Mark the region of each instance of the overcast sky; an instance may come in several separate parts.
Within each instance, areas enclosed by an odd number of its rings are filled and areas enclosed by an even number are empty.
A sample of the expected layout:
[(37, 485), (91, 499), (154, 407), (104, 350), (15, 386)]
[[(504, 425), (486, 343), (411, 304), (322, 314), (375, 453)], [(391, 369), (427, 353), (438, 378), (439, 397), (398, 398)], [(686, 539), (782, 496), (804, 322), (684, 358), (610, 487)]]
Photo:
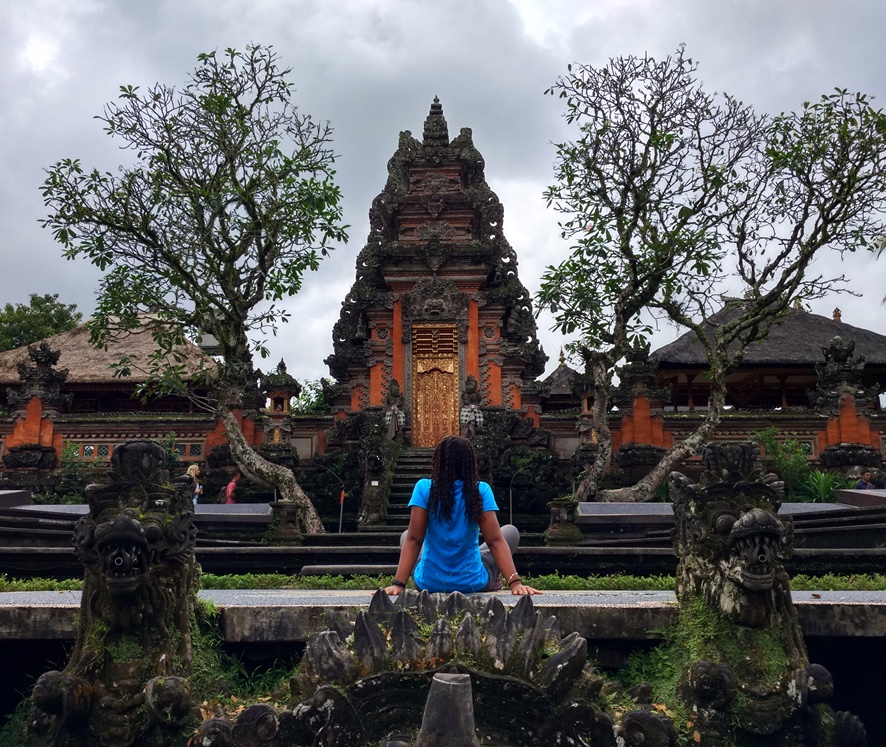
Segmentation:
[[(518, 254), (520, 278), (534, 295), (544, 267), (566, 256), (566, 245), (558, 236), (557, 215), (546, 209), (541, 193), (552, 181), (555, 142), (569, 136), (559, 100), (542, 94), (572, 61), (602, 66), (610, 57), (632, 54), (663, 57), (685, 42), (708, 91), (726, 91), (769, 114), (793, 110), (838, 86), (872, 94), (886, 107), (886, 4), (879, 0), (512, 0), (129, 0), (6, 0), (0, 8), (0, 304), (26, 302), (30, 293), (56, 293), (88, 315), (93, 309), (98, 274), (84, 261), (67, 261), (38, 221), (44, 214), (40, 190), (45, 168), (64, 157), (80, 158), (86, 166), (113, 170), (123, 157), (94, 118), (122, 85), (183, 84), (201, 52), (256, 43), (275, 46), (297, 89), (296, 104), (313, 117), (332, 121), (350, 243), (337, 248), (288, 305), (294, 318), (271, 343), (272, 360), (257, 362), (266, 371), (283, 356), (297, 379), (315, 379), (329, 374), (321, 360), (332, 352), (331, 330), (354, 276), (355, 257), (367, 239), (369, 205), (386, 181), (386, 163), (396, 148), (399, 131), (408, 129), (419, 136), (433, 96), (439, 95), (453, 137), (462, 126), (472, 127), (475, 144), (486, 159), (486, 177), (505, 207), (504, 233)], [(813, 311), (829, 315), (839, 305), (845, 322), (886, 333), (886, 261), (859, 254), (829, 260), (828, 269), (847, 272), (861, 298), (833, 297), (814, 303)], [(540, 337), (554, 369), (562, 337), (549, 331), (550, 318), (540, 318)], [(674, 329), (662, 329), (654, 341), (660, 345), (675, 338)]]

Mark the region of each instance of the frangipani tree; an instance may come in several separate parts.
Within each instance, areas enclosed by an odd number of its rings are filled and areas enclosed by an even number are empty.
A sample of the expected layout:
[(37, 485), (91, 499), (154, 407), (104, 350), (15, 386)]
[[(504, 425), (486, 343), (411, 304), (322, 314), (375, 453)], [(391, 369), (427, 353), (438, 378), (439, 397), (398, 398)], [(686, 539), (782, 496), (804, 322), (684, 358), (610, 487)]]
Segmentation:
[[(546, 269), (537, 298), (539, 307), (551, 308), (557, 329), (578, 339), (570, 347), (584, 356), (593, 379), (593, 417), (600, 444), (596, 461), (578, 490), (580, 499), (647, 500), (674, 465), (706, 442), (722, 417), (726, 376), (740, 364), (747, 344), (762, 338), (792, 304), (840, 289), (843, 276), (827, 277), (811, 270), (811, 262), (825, 250), (840, 252), (872, 247), (883, 231), (881, 215), (886, 202), (886, 120), (865, 95), (839, 90), (790, 114), (770, 118), (724, 94), (707, 94), (696, 77), (697, 67), (682, 48), (660, 62), (648, 57), (617, 57), (602, 67), (574, 66), (547, 92), (564, 100), (566, 121), (578, 128), (576, 139), (557, 145), (556, 183), (545, 192), (549, 205), (564, 215), (561, 235), (574, 242), (567, 260)], [(664, 318), (695, 332), (709, 361), (710, 401), (705, 417), (688, 439), (675, 446), (648, 476), (632, 487), (598, 493), (598, 482), (609, 467), (612, 452), (608, 421), (614, 368), (631, 347), (645, 344), (656, 318)], [(724, 324), (705, 324), (721, 305), (724, 292), (741, 298), (740, 310)]]
[[(211, 334), (218, 343), (220, 364), (202, 371), (208, 393), (199, 402), (223, 419), (236, 463), (250, 479), (276, 486), (282, 498), (300, 503), (306, 531), (323, 532), (321, 519), (289, 470), (266, 461), (249, 447), (234, 413), (235, 406), (255, 397), (257, 378), (252, 356), (266, 353), (261, 340), (286, 318), (278, 302), (300, 291), (306, 272), (314, 270), (333, 242), (346, 240), (330, 145), (331, 127), (299, 112), (292, 100), (293, 89), (272, 48), (249, 46), (244, 53), (231, 49), (199, 55), (197, 67), (182, 90), (158, 83), (145, 91), (122, 85), (118, 102), (108, 104), (99, 118), (106, 132), (134, 154), (134, 165), (122, 166), (116, 174), (85, 169), (77, 159), (64, 159), (50, 168), (42, 191), (49, 214), (43, 223), (63, 246), (68, 259), (84, 257), (105, 272), (90, 328), (96, 346), (143, 324), (146, 313), (157, 321), (152, 327), (157, 347), (150, 371), (155, 389), (195, 396), (194, 377), (186, 382), (184, 363), (169, 357), (176, 344)], [(121, 360), (119, 370), (125, 375), (128, 362)]]

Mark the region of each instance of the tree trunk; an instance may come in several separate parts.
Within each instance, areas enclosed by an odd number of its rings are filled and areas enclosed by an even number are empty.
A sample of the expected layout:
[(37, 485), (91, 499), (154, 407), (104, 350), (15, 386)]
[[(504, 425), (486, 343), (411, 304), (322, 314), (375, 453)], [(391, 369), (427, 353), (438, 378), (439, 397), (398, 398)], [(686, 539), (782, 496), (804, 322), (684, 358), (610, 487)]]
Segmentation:
[[(594, 383), (594, 402), (592, 408), (592, 420), (597, 439), (598, 449), (594, 463), (590, 468), (586, 476), (576, 491), (576, 501), (590, 501), (597, 500), (598, 485), (603, 476), (608, 473), (611, 464), (612, 450), (612, 436), (608, 423), (609, 400), (610, 388), (607, 374), (608, 370), (602, 365), (593, 365)], [(607, 381), (604, 385), (597, 384), (601, 381)]]
[(692, 454), (697, 452), (706, 444), (720, 422), (725, 401), (725, 375), (712, 375), (711, 380), (711, 388), (707, 413), (704, 419), (685, 440), (671, 448), (648, 474), (633, 486), (602, 491), (598, 495), (597, 500), (604, 502), (642, 502), (651, 500), (660, 485), (680, 462)]
[(300, 528), (304, 533), (315, 534), (325, 533), (325, 529), (319, 516), (311, 501), (301, 488), (291, 470), (285, 467), (271, 463), (259, 455), (247, 442), (240, 425), (229, 406), (221, 406), (220, 415), (225, 426), (232, 455), (242, 473), (251, 480), (263, 485), (276, 488), (281, 500), (296, 503), (300, 509)]

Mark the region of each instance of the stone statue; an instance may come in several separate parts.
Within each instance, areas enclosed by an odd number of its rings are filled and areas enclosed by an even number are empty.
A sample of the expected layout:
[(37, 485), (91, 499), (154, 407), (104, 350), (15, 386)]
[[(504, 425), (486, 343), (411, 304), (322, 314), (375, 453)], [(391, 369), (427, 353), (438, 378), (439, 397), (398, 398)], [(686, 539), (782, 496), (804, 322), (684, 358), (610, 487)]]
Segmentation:
[(398, 434), (405, 425), (405, 414), (403, 410), (404, 402), (399, 383), (396, 379), (392, 379), (389, 386), (385, 404), (386, 408), (384, 419), (385, 425), (387, 429), (387, 439), (394, 440)]
[(676, 589), (681, 614), (669, 657), (685, 662), (677, 684), (678, 697), (686, 706), (700, 745), (764, 744), (791, 746), (864, 744), (864, 727), (852, 714), (835, 714), (824, 702), (834, 688), (829, 672), (819, 665), (810, 664), (793, 604), (784, 563), (792, 553), (792, 522), (778, 514), (785, 487), (774, 474), (763, 474), (758, 466), (759, 446), (754, 443), (709, 444), (704, 451), (705, 470), (696, 484), (677, 471), (668, 478), (675, 516), (674, 547), (679, 560)]
[(468, 375), (465, 381), (462, 396), (462, 405), (459, 416), (460, 424), (460, 436), (473, 440), (476, 430), (483, 426), (484, 416), (480, 407), (482, 398), (476, 378), (472, 375)]
[(179, 743), (184, 723), (193, 717), (189, 678), (191, 674), (191, 627), (195, 612), (198, 577), (194, 553), (196, 536), (190, 479), (187, 475), (169, 483), (166, 450), (155, 442), (131, 442), (115, 447), (111, 458), (111, 484), (87, 487), (88, 514), (75, 525), (75, 549), (86, 567), (77, 637), (68, 665), (63, 671), (48, 671), (37, 680), (32, 695), (34, 706), (28, 720), (28, 747), (104, 745), (158, 747)]

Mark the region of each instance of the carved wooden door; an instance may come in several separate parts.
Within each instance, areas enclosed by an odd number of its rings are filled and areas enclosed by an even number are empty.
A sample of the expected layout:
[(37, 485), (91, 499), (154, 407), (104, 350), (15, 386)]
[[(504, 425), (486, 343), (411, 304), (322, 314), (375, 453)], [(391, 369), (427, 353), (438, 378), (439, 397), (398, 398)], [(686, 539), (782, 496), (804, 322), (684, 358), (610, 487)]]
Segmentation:
[(417, 447), (434, 447), (445, 435), (458, 435), (458, 345), (455, 325), (423, 324), (414, 324), (412, 330), (412, 369), (413, 373), (412, 398), (413, 429), (412, 434), (413, 445)]

